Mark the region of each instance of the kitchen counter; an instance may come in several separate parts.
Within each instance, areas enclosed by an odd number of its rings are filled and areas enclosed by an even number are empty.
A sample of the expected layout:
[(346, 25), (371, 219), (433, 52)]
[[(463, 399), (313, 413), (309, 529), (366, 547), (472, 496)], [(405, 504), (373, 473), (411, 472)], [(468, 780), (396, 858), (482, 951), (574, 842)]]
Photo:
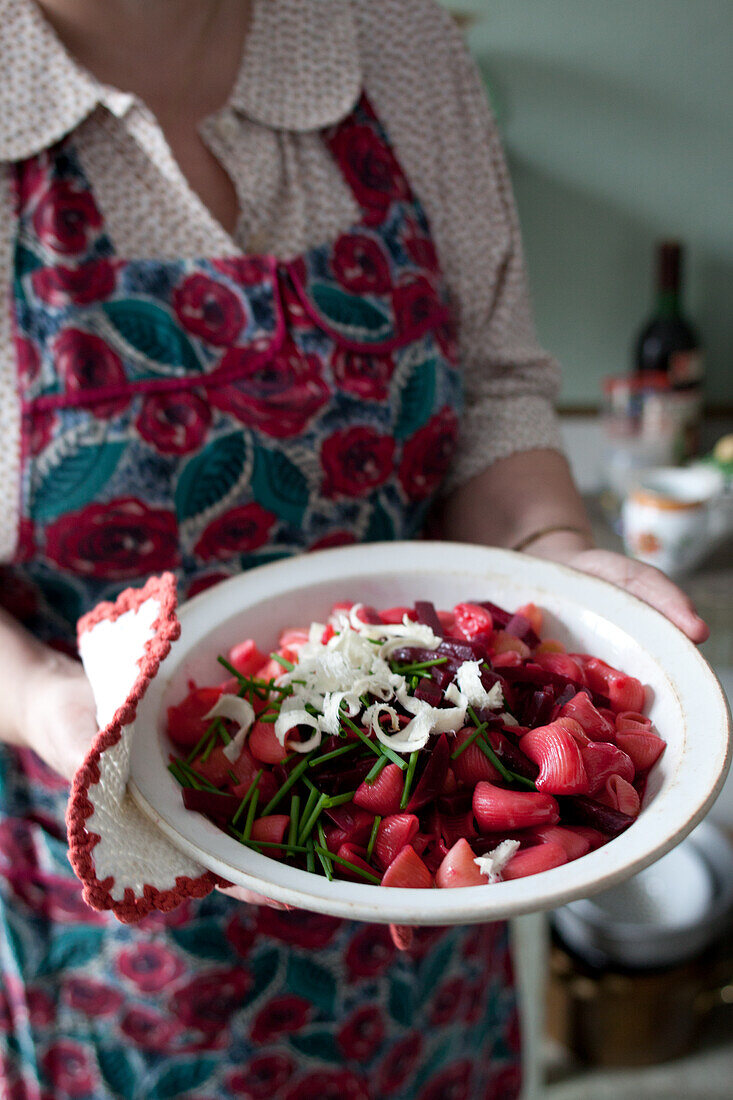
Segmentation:
[[(512, 922), (526, 1045), (524, 1100), (651, 1100), (728, 1100), (733, 1072), (733, 1041), (731, 1037), (731, 1007), (722, 1008), (706, 1024), (700, 1048), (695, 1054), (659, 1065), (628, 1070), (595, 1069), (577, 1065), (563, 1048), (542, 1039), (544, 993), (547, 967), (548, 923), (544, 914), (534, 914)], [(733, 555), (730, 544), (719, 548), (690, 575), (679, 581), (711, 628), (711, 637), (700, 649), (717, 674), (733, 706)], [(596, 493), (585, 498), (598, 546), (623, 552), (621, 537), (610, 526)], [(712, 821), (733, 832), (733, 778), (731, 774), (710, 814)], [(733, 986), (728, 990), (733, 1001)]]
[[(710, 1016), (704, 1026), (698, 1050), (691, 1055), (658, 1065), (629, 1069), (597, 1069), (578, 1065), (564, 1049), (549, 1041), (543, 1043), (544, 1087), (535, 1076), (527, 1092), (527, 1099), (564, 1100), (656, 1100), (724, 1100), (730, 1097), (733, 1074), (733, 1040), (731, 1036), (733, 986), (728, 986), (725, 993), (726, 1004)], [(711, 628), (711, 636), (701, 649), (721, 681), (730, 701), (733, 705), (733, 554), (729, 543), (715, 552), (693, 573), (679, 581)], [(621, 539), (611, 528), (596, 496), (589, 496), (586, 501), (598, 544), (606, 549), (623, 550)], [(728, 779), (710, 815), (713, 821), (733, 833), (733, 774)], [(530, 978), (524, 970), (525, 996), (529, 994)], [(540, 996), (541, 982), (534, 995)]]

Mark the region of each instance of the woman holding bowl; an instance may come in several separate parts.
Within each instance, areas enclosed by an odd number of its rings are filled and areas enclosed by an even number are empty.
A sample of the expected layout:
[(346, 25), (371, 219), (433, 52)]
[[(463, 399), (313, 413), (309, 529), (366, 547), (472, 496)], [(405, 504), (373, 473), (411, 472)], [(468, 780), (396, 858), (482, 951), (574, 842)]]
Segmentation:
[(0, 1081), (7, 1096), (122, 1096), (511, 1098), (519, 1089), (519, 1035), (505, 927), (425, 929), (401, 952), (386, 929), (273, 908), (221, 892), (130, 927), (86, 907), (65, 858), (64, 810), (71, 778), (97, 729), (89, 684), (70, 655), (78, 615), (162, 569), (176, 572), (182, 598), (265, 560), (348, 542), (418, 537), (429, 515), (445, 537), (525, 550), (613, 580), (658, 606), (696, 641), (706, 630), (681, 592), (655, 571), (593, 548), (587, 520), (562, 454), (552, 406), (558, 371), (535, 342), (527, 300), (518, 227), (498, 136), (475, 71), (449, 18), (430, 0), (106, 0), (103, 15), (96, 0), (0, 0), (0, 290), (0, 580), (3, 712), (0, 724)]

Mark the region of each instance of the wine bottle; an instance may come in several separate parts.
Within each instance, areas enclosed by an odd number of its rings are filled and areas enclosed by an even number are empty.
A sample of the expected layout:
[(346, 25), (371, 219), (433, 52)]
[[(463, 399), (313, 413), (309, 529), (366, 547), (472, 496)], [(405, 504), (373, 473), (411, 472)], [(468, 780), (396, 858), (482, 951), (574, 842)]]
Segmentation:
[(701, 388), (703, 372), (702, 348), (694, 329), (682, 313), (681, 294), (683, 250), (679, 241), (665, 240), (657, 245), (657, 291), (654, 313), (640, 333), (636, 344), (635, 373), (662, 372), (668, 377), (670, 385), (675, 389)]

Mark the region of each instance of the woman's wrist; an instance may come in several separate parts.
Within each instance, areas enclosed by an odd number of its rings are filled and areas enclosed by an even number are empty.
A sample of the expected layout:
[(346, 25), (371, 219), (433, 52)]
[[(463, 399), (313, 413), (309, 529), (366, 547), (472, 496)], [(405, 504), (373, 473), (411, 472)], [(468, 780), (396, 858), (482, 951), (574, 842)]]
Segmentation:
[(590, 528), (571, 526), (552, 525), (553, 527), (540, 530), (535, 534), (524, 539), (516, 548), (529, 555), (568, 564), (579, 554), (594, 547), (595, 543)]
[(0, 693), (3, 699), (3, 705), (0, 717), (0, 739), (17, 747), (30, 747), (28, 732), (33, 729), (33, 713), (38, 702), (43, 699), (47, 687), (54, 677), (74, 664), (70, 659), (46, 646), (31, 635), (13, 618), (0, 609)]

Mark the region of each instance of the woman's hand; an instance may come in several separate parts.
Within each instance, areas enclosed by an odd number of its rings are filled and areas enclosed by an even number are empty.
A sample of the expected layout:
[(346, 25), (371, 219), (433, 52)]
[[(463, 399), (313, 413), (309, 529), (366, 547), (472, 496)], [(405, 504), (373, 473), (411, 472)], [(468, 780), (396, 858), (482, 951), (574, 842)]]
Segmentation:
[(435, 512), (434, 520), (437, 536), (467, 542), (511, 548), (522, 546), (529, 555), (556, 561), (615, 584), (656, 608), (697, 643), (704, 642), (710, 633), (685, 593), (657, 569), (619, 554), (595, 548), (588, 518), (583, 502), (574, 484), (566, 459), (558, 452), (546, 448), (517, 453), (493, 463), (489, 468), (451, 493)]
[(696, 613), (691, 600), (672, 580), (656, 568), (615, 552), (594, 548), (590, 538), (574, 532), (557, 531), (528, 545), (526, 552), (531, 555), (553, 560), (612, 583), (647, 603), (658, 610), (677, 626), (695, 643), (705, 642), (709, 634), (709, 628)]
[(284, 903), (281, 903), (249, 890), (242, 887), (230, 886), (232, 887), (216, 887), (220, 892), (239, 901), (249, 904), (261, 905), (275, 909), (289, 911), (295, 908)]
[(24, 690), (24, 699), (21, 712), (23, 716), (20, 743), (31, 749), (52, 769), (70, 781), (82, 763), (97, 732), (96, 708), (91, 686), (80, 664), (62, 655), (49, 651), (48, 658), (32, 666), (29, 670)]
[(586, 549), (570, 557), (565, 564), (581, 571), (608, 581), (627, 591), (658, 610), (677, 626), (696, 644), (704, 642), (710, 634), (706, 624), (697, 614), (690, 598), (663, 573), (651, 566), (617, 553), (598, 549)]
[(8, 614), (0, 608), (0, 740), (20, 748), (30, 748), (56, 772), (70, 780), (82, 762), (97, 732), (96, 711), (92, 690), (81, 664), (41, 643)]

